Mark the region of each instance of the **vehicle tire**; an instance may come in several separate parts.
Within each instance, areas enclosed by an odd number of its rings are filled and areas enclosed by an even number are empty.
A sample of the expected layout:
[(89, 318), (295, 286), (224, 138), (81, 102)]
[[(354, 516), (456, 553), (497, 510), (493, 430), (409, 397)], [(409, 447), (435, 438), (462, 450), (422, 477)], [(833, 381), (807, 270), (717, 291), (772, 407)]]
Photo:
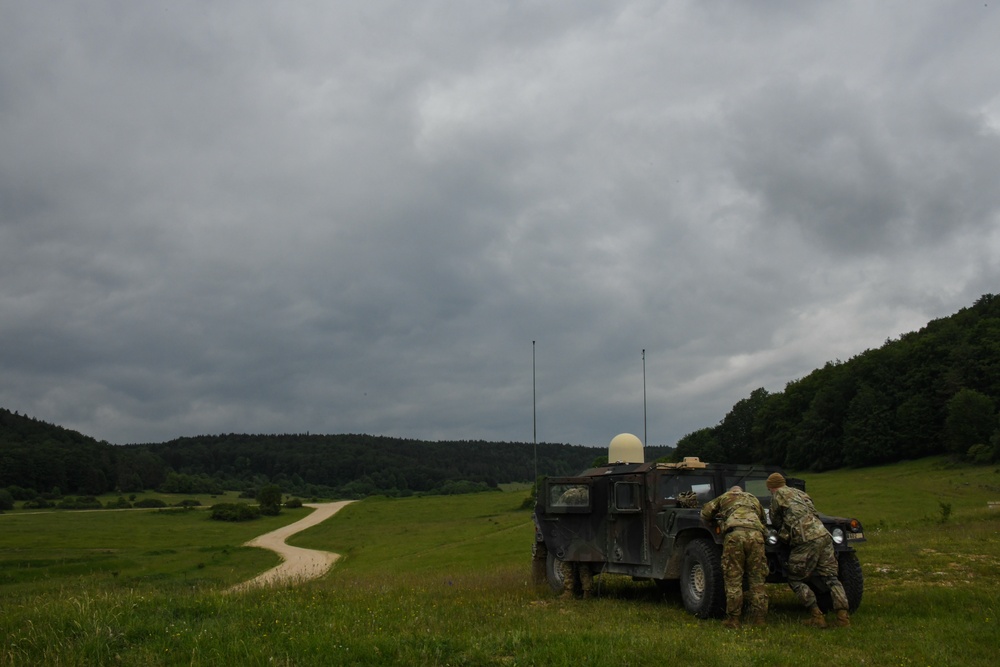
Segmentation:
[(548, 551), (546, 561), (546, 578), (552, 591), (556, 593), (561, 593), (564, 589), (564, 580), (562, 571), (559, 566), (562, 561), (555, 556), (551, 551)]
[[(853, 552), (843, 552), (838, 555), (838, 578), (844, 589), (847, 598), (849, 610), (852, 614), (860, 605), (863, 597), (864, 581), (863, 574), (857, 554)], [(818, 605), (823, 612), (827, 613), (833, 610), (833, 601), (831, 593), (823, 581), (816, 577), (806, 582), (815, 593)]]
[(535, 542), (532, 546), (532, 583), (536, 586), (541, 586), (547, 583), (547, 549), (544, 542)]
[(857, 554), (853, 552), (842, 552), (839, 557), (839, 570), (838, 577), (844, 587), (849, 606), (849, 610), (852, 614), (858, 609), (862, 601), (864, 586), (864, 575)]
[(712, 616), (721, 616), (725, 610), (725, 592), (720, 549), (709, 539), (697, 539), (690, 542), (685, 550), (680, 579), (681, 596), (686, 610), (700, 618), (708, 618)]

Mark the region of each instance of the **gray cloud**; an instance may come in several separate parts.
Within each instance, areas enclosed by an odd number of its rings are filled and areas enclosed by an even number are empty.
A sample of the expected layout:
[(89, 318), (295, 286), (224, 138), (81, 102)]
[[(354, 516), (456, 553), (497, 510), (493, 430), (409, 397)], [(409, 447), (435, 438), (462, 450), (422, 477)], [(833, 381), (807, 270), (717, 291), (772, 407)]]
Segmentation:
[(0, 404), (120, 444), (216, 432), (364, 432), (422, 438), (529, 440), (532, 434), (532, 344), (537, 340), (538, 435), (543, 440), (603, 445), (618, 432), (643, 430), (641, 350), (645, 348), (650, 440), (662, 444), (715, 421), (757, 386), (777, 390), (830, 359), (845, 358), (970, 304), (997, 284), (1000, 207), (996, 190), (1000, 112), (995, 8), (915, 6), (909, 3), (723, 5), (646, 2), (520, 3), (92, 3), (4, 4), (0, 38)]

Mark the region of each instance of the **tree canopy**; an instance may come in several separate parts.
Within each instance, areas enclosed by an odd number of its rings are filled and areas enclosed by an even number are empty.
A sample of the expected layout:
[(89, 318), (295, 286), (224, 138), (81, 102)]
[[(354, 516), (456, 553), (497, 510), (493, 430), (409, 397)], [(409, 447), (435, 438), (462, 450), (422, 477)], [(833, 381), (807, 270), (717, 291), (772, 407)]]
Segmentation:
[(935, 320), (919, 330), (885, 342), (880, 348), (865, 351), (846, 362), (830, 362), (805, 377), (788, 383), (783, 392), (768, 393), (761, 387), (736, 404), (718, 425), (695, 431), (680, 440), (673, 457), (698, 456), (711, 461), (772, 464), (800, 470), (866, 466), (941, 454), (979, 462), (1000, 461), (1000, 425), (996, 409), (1000, 398), (1000, 298), (989, 293), (950, 317)]

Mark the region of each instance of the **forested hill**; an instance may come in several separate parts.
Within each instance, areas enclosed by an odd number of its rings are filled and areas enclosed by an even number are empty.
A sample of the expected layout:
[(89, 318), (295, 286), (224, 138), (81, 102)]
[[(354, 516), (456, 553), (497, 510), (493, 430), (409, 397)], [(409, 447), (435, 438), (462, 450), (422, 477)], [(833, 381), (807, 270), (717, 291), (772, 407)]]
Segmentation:
[[(364, 435), (258, 435), (232, 434), (182, 438), (163, 443), (115, 446), (45, 422), (0, 408), (0, 488), (15, 487), (15, 495), (28, 488), (37, 493), (81, 494), (94, 495), (116, 490), (125, 493), (150, 489), (179, 493), (216, 492), (224, 489), (248, 491), (276, 482), (285, 492), (311, 496), (361, 497), (372, 494), (449, 493), (492, 488), (501, 483), (531, 481), (534, 477), (536, 448), (530, 443), (502, 443), (477, 441), (433, 442)], [(540, 442), (537, 447), (538, 474), (567, 476), (590, 466), (607, 449)], [(664, 456), (670, 449), (650, 447), (647, 456)]]
[(783, 392), (769, 393), (761, 387), (736, 404), (716, 426), (690, 433), (679, 441), (674, 456), (696, 456), (715, 461), (770, 463), (799, 470), (872, 465), (941, 454), (978, 463), (1000, 462), (1000, 423), (996, 414), (1000, 398), (1000, 297), (987, 293), (973, 305), (949, 317), (932, 321), (919, 331), (906, 334), (844, 362), (831, 362), (801, 379), (788, 383)]

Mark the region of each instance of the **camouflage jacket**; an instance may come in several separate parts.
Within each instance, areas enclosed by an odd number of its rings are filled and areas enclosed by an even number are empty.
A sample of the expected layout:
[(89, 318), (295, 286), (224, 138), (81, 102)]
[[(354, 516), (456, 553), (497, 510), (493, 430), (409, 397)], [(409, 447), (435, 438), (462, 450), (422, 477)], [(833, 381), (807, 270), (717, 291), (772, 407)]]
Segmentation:
[(781, 537), (793, 546), (830, 535), (821, 521), (810, 497), (803, 491), (786, 486), (773, 490), (770, 506), (770, 521)]
[(764, 526), (765, 515), (761, 504), (752, 493), (729, 491), (705, 504), (701, 511), (701, 519), (711, 525), (713, 520), (718, 519), (723, 533), (735, 528), (748, 528), (758, 530), (762, 535), (766, 532)]

